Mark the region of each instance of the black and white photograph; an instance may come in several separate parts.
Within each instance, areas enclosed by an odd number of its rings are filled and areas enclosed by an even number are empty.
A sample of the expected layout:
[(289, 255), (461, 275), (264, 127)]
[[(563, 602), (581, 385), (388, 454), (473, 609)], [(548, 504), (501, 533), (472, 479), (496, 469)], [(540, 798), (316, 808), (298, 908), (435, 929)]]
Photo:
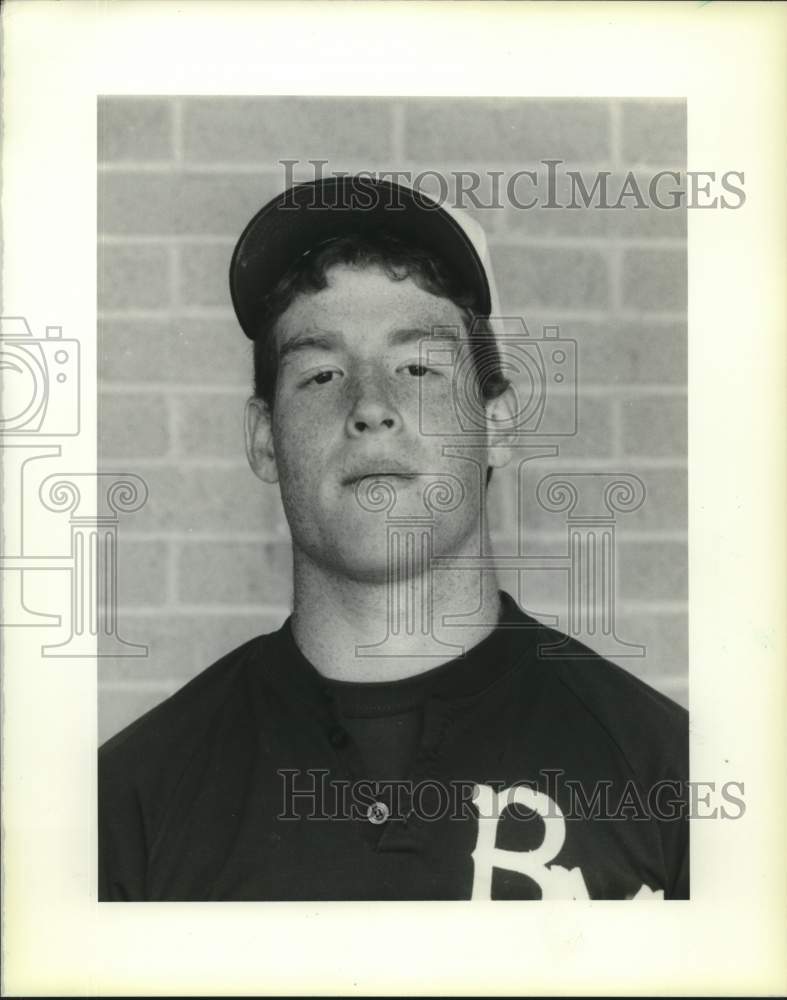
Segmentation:
[(783, 863), (784, 669), (784, 485), (776, 459), (784, 447), (784, 172), (774, 154), (785, 77), (783, 5), (295, 3), (12, 3), (3, 12), (2, 479), (3, 815), (4, 995), (715, 994), (773, 993), (782, 985)]
[[(121, 98), (99, 98), (99, 471), (122, 467), (144, 482), (147, 502), (119, 526), (117, 616), (129, 654), (99, 662), (100, 729), (111, 736), (102, 748), (99, 795), (102, 900), (604, 899), (689, 898), (688, 801), (686, 463), (686, 217), (694, 180), (686, 175), (686, 102), (582, 99)], [(742, 204), (741, 178), (724, 176), (715, 182), (732, 209)], [(160, 704), (113, 734), (152, 701)]]

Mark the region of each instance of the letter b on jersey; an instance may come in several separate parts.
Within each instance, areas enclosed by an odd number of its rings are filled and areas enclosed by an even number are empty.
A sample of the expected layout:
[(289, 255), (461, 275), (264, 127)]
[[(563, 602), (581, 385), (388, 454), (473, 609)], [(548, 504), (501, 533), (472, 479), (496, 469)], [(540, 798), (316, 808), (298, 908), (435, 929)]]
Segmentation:
[[(580, 868), (569, 869), (550, 864), (559, 853), (565, 840), (565, 820), (559, 806), (548, 796), (525, 786), (516, 786), (497, 792), (487, 785), (475, 785), (473, 800), (479, 812), (477, 840), (472, 856), (474, 864), (472, 900), (491, 899), (493, 869), (497, 868), (519, 873), (533, 880), (540, 887), (543, 900), (568, 899), (590, 899)], [(531, 850), (519, 851), (504, 850), (496, 847), (497, 826), (505, 808), (515, 804), (533, 811), (542, 818), (544, 826), (544, 837), (540, 845)]]

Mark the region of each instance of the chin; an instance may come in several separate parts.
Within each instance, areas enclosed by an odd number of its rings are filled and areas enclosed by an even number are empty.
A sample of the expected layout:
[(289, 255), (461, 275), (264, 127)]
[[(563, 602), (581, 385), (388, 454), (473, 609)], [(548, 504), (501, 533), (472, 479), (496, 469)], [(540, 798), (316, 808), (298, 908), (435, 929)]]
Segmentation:
[[(368, 538), (359, 533), (338, 544), (310, 553), (312, 560), (321, 565), (333, 575), (347, 580), (374, 585), (386, 585), (392, 578), (392, 570), (398, 579), (421, 575), (425, 567), (421, 561), (416, 562), (411, 555), (412, 549), (405, 551), (399, 556), (389, 554), (387, 533), (383, 533), (382, 537)], [(398, 565), (393, 565), (394, 559)]]
[[(335, 577), (375, 585), (385, 585), (390, 581), (419, 577), (427, 570), (428, 548), (425, 543), (423, 516), (413, 518), (413, 514), (408, 510), (401, 523), (393, 526), (378, 514), (337, 518), (323, 525), (324, 531), (315, 532), (313, 523), (308, 532), (301, 535), (297, 545), (308, 557), (310, 561)], [(431, 554), (435, 557), (478, 552), (477, 525), (457, 521), (449, 515), (438, 519), (431, 525)]]
[(368, 539), (356, 538), (328, 553), (328, 559), (323, 558), (332, 572), (343, 578), (373, 584), (385, 584), (389, 578), (389, 560), (386, 536), (382, 540), (373, 542)]

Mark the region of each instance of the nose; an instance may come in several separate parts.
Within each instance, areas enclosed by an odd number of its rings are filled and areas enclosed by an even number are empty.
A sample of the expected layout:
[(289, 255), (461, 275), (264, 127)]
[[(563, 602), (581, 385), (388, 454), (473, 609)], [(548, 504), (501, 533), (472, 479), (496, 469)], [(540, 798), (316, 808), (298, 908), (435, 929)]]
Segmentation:
[(346, 429), (349, 437), (353, 437), (384, 432), (397, 432), (401, 427), (401, 416), (385, 390), (376, 380), (364, 380), (357, 383), (353, 402), (347, 418)]

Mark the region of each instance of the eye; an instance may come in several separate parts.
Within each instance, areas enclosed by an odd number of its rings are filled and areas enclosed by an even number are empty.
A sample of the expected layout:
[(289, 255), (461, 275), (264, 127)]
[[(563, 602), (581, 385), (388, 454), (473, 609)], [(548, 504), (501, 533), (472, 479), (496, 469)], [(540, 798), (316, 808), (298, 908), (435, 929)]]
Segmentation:
[(303, 380), (302, 384), (305, 388), (314, 385), (319, 386), (326, 385), (333, 381), (335, 377), (341, 374), (337, 369), (322, 369), (307, 377)]
[(437, 374), (434, 370), (424, 365), (414, 362), (404, 365), (401, 369), (414, 378), (422, 378), (430, 374)]

